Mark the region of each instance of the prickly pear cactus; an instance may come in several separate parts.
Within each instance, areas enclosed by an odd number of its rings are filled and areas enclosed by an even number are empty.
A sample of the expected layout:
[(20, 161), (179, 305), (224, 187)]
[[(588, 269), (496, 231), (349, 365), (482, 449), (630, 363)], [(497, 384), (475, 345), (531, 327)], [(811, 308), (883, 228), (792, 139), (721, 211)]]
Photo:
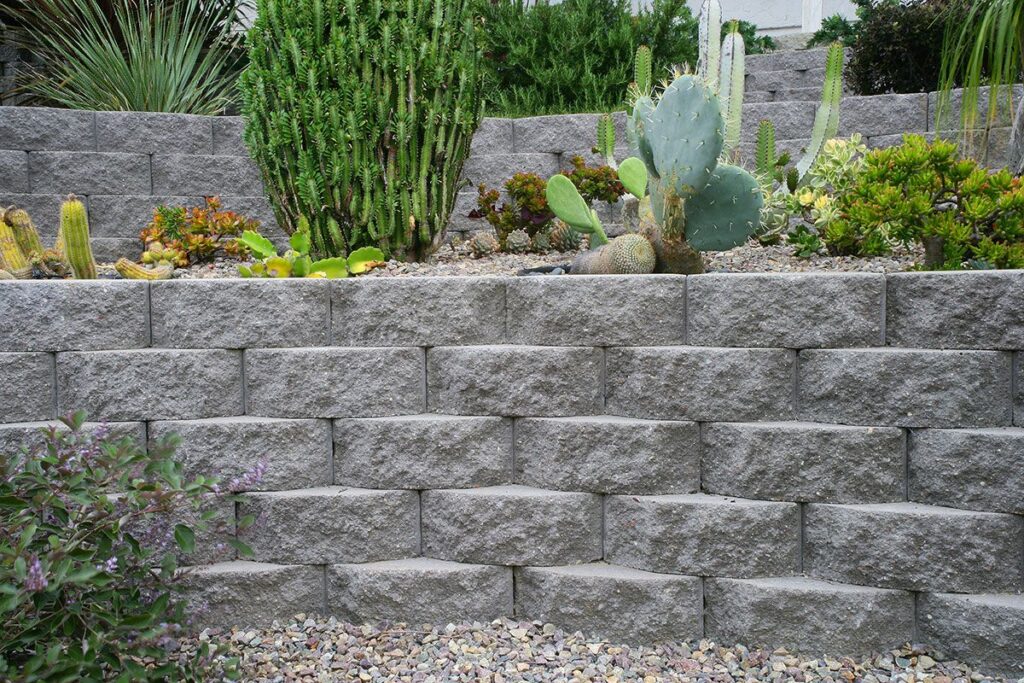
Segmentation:
[(517, 229), (509, 233), (505, 239), (505, 248), (507, 252), (514, 254), (526, 253), (530, 249), (531, 241), (530, 236), (525, 230)]
[(498, 251), (499, 247), (499, 243), (495, 236), (487, 232), (479, 232), (469, 239), (468, 246), (475, 257), (479, 258), (488, 256)]
[(574, 251), (580, 248), (582, 239), (582, 235), (564, 222), (558, 219), (556, 219), (550, 235), (550, 242), (552, 247), (556, 250), (562, 252)]

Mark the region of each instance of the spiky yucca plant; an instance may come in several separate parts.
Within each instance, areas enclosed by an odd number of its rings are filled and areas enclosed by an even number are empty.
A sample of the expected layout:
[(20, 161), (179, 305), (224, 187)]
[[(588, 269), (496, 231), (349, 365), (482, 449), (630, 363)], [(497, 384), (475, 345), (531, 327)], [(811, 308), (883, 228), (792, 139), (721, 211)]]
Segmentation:
[(459, 179), (482, 108), (482, 55), (470, 0), (258, 0), (259, 15), (249, 35), (250, 64), (242, 79), (247, 146), (259, 165), (279, 223), (291, 234), (303, 216), (310, 221), (313, 253), (319, 257), (344, 255), (356, 248), (372, 244), (398, 257), (421, 259), (431, 252), (447, 223), (460, 184)]

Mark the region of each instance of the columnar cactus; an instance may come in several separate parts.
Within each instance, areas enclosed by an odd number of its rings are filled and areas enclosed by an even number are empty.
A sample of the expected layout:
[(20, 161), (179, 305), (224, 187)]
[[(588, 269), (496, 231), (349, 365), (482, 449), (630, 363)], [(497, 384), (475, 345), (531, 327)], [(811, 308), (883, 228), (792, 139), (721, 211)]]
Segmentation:
[(120, 258), (115, 264), (115, 268), (116, 272), (126, 279), (151, 281), (168, 279), (173, 275), (174, 267), (165, 265), (148, 268), (124, 258)]
[(25, 256), (30, 259), (35, 256), (42, 253), (43, 247), (38, 233), (27, 211), (10, 206), (3, 214), (2, 220), (6, 222), (13, 230), (16, 241)]
[(96, 279), (97, 275), (96, 265), (91, 248), (87, 213), (84, 204), (72, 195), (62, 204), (58, 242), (60, 249), (71, 266), (76, 279)]
[(16, 240), (12, 227), (0, 219), (0, 268), (12, 274), (17, 279), (27, 279), (31, 274), (31, 267)]

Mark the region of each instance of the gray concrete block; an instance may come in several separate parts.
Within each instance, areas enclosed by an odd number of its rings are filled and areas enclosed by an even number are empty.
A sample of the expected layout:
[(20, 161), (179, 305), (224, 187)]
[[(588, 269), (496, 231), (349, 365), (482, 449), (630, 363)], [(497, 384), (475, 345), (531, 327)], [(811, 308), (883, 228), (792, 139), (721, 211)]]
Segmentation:
[(154, 281), (151, 285), (152, 328), (152, 346), (157, 347), (180, 348), (224, 348), (305, 347), (325, 345), (328, 341), (327, 324), (330, 315), (329, 286), (326, 281), (313, 279), (273, 280), (197, 280)]
[[(559, 153), (596, 143), (597, 123), (601, 114), (572, 114), (530, 117), (515, 119), (513, 123), (515, 144), (515, 152), (520, 153), (551, 152)], [(625, 139), (625, 131), (621, 130), (621, 138)]]
[(0, 148), (28, 151), (43, 150), (82, 151), (93, 151), (97, 150), (94, 131), (95, 113), (90, 111), (32, 107), (4, 107), (0, 112)]
[(123, 257), (136, 262), (143, 251), (143, 244), (136, 238), (92, 238), (91, 245), (95, 261), (99, 264), (112, 264)]
[(812, 423), (781, 422), (777, 423), (710, 423), (704, 428), (701, 471), (703, 490), (709, 493), (768, 500), (837, 503), (877, 503), (901, 501), (905, 499), (905, 444), (902, 429), (881, 427), (857, 427)]
[[(239, 416), (198, 420), (154, 421), (149, 424), (149, 438), (151, 444), (175, 434), (181, 438), (175, 458), (182, 463), (187, 477), (218, 476), (222, 490), (267, 491), (309, 488), (331, 485), (331, 425), (325, 420), (293, 420)], [(240, 478), (261, 464), (265, 467), (265, 474), (253, 487), (242, 487), (237, 485)]]
[(275, 620), (283, 621), (297, 614), (323, 614), (325, 609), (323, 597), (324, 585), (323, 569), (313, 566), (279, 565), (246, 561), (233, 561), (195, 568), (184, 572), (179, 581), (199, 626), (227, 628), (243, 624), (247, 627), (269, 626)]
[(875, 346), (881, 342), (884, 311), (885, 275), (870, 273), (788, 273), (784, 274), (709, 274), (687, 278), (688, 296), (687, 316), (688, 344), (700, 346), (778, 347), (797, 348)]
[(605, 559), (611, 563), (657, 572), (705, 576), (723, 576), (744, 578), (793, 574), (798, 570), (800, 549), (800, 510), (798, 504), (744, 500), (700, 494), (655, 496), (611, 496), (607, 498), (605, 514)]
[(470, 218), (468, 214), (478, 208), (477, 199), (479, 195), (476, 190), (459, 192), (456, 197), (452, 212), (449, 218), (448, 231), (453, 232), (492, 231), (493, 229), (485, 218)]
[[(18, 452), (23, 448), (34, 449), (45, 445), (47, 432), (52, 426), (63, 432), (69, 429), (64, 423), (57, 421), (38, 421), (36, 422), (21, 422), (0, 424), (0, 453), (7, 454)], [(116, 441), (128, 439), (144, 451), (146, 447), (146, 428), (143, 422), (125, 422), (103, 423), (87, 422), (82, 425), (82, 433), (98, 438), (102, 437)]]
[(515, 429), (516, 483), (550, 489), (601, 493), (640, 494), (693, 493), (700, 489), (700, 431), (697, 423), (651, 421), (612, 417), (580, 417), (576, 418), (530, 418), (518, 420)]
[[(963, 108), (963, 89), (957, 89), (950, 92), (948, 101), (941, 103), (939, 93), (928, 93), (928, 109), (930, 113), (927, 130), (931, 131), (959, 129), (961, 125)], [(1010, 93), (1006, 90), (1000, 90), (997, 94), (995, 117), (992, 121), (992, 127), (1012, 127), (1016, 107), (1024, 96), (1024, 86), (1016, 85), (1012, 89), (1012, 103), (1008, 96)], [(980, 128), (984, 126), (990, 115), (991, 87), (979, 87), (976, 125)]]
[(455, 561), (486, 564), (543, 566), (591, 562), (601, 557), (601, 497), (593, 494), (550, 491), (517, 485), (464, 489), (432, 490), (422, 492), (422, 553), (426, 556)]
[(928, 95), (924, 93), (892, 94), (844, 98), (842, 102), (839, 133), (839, 137), (847, 137), (855, 133), (859, 133), (866, 137), (911, 132), (923, 132), (928, 130)]
[(978, 671), (991, 675), (1000, 675), (1012, 680), (1024, 677), (1024, 595), (966, 595), (931, 593), (922, 593), (919, 600), (918, 617), (919, 640), (961, 661), (969, 662)]
[(0, 397), (0, 423), (26, 422), (51, 419), (56, 417), (54, 410), (54, 365), (53, 355), (46, 353), (0, 353)]
[(53, 194), (24, 194), (4, 193), (2, 200), (5, 206), (13, 205), (28, 211), (46, 247), (50, 247), (55, 240), (59, 225), (60, 208), (67, 195)]
[(153, 180), (152, 190), (154, 194), (251, 196), (262, 192), (262, 180), (255, 163), (246, 157), (173, 154), (154, 154), (152, 158)]
[(620, 276), (581, 276), (570, 278), (525, 278), (509, 279), (507, 286), (507, 323), (509, 338), (512, 343), (563, 346), (663, 345), (682, 344), (684, 336), (686, 277), (653, 275), (624, 278)]
[(29, 193), (28, 152), (16, 150), (0, 150), (0, 193)]
[(505, 281), (495, 278), (473, 278), (431, 277), (398, 279), (385, 278), (349, 279), (331, 283), (331, 324), (334, 344), (350, 346), (448, 346), (482, 344), (501, 344), (505, 339)]
[(642, 418), (726, 421), (778, 420), (790, 419), (793, 411), (793, 370), (795, 358), (791, 351), (776, 349), (734, 349), (691, 347), (656, 347), (652, 348), (608, 348), (606, 361), (607, 413)]
[(212, 118), (207, 116), (142, 112), (96, 112), (97, 148), (105, 152), (162, 153), (171, 150), (179, 154), (211, 154), (213, 147), (213, 131)]
[(92, 420), (121, 420), (193, 419), (235, 415), (243, 413), (241, 359), (239, 352), (222, 350), (174, 350), (141, 349), (122, 351), (66, 352), (57, 354), (58, 413), (84, 409)]
[[(580, 156), (588, 166), (603, 166), (608, 163), (602, 152), (595, 152), (593, 144), (589, 147), (579, 147), (563, 151), (560, 155), (560, 166), (563, 170), (572, 169), (574, 157)], [(632, 155), (625, 136), (617, 139), (617, 143), (614, 152), (615, 159), (620, 162)], [(608, 205), (604, 202), (600, 202), (595, 206), (595, 210)], [(579, 140), (578, 144), (586, 144), (587, 140)], [(595, 141), (595, 133), (588, 140)]]
[(983, 511), (1015, 513), (1024, 515), (1024, 428), (953, 430), (917, 430), (911, 435), (909, 465), (909, 498), (922, 503)]
[(754, 102), (759, 100), (752, 97), (766, 93), (770, 95), (769, 99), (761, 101), (805, 101), (809, 102), (820, 103), (822, 94), (823, 82), (811, 87), (780, 87), (772, 91), (755, 91), (746, 93), (744, 99), (746, 101)]
[(586, 637), (604, 639), (618, 643), (649, 643), (663, 641), (688, 641), (699, 639), (703, 634), (703, 603), (701, 578), (660, 574), (600, 563), (574, 566), (549, 567), (524, 567), (516, 570), (516, 616), (520, 619), (553, 623), (566, 630), (583, 632)]
[(425, 408), (424, 381), (424, 354), (421, 349), (407, 348), (358, 349), (354, 348), (310, 348), (312, 349), (246, 350), (245, 356), (248, 397), (248, 414), (276, 417), (369, 417), (423, 413)]
[(847, 585), (796, 577), (755, 579), (706, 579), (705, 584), (706, 622), (707, 636), (723, 644), (741, 643), (751, 646), (785, 647), (807, 654), (821, 654), (832, 652), (863, 656), (900, 647), (906, 642), (914, 642), (914, 595), (908, 592)]
[[(768, 119), (775, 125), (777, 140), (799, 140), (809, 136), (812, 129), (816, 110), (815, 102), (772, 102), (743, 104), (743, 120), (750, 122), (758, 122)], [(752, 141), (756, 139), (756, 133), (758, 125), (744, 125), (741, 136), (742, 141)]]
[(138, 245), (140, 253), (143, 245), (139, 239), (139, 233), (152, 222), (155, 209), (162, 205), (176, 207), (194, 207), (203, 205), (202, 197), (169, 196), (147, 196), (95, 195), (89, 197), (89, 210), (90, 232), (93, 238), (127, 238), (134, 239)]
[(237, 116), (217, 116), (212, 119), (213, 137), (213, 154), (220, 156), (237, 156), (248, 157), (249, 154), (243, 139), (245, 124), (244, 118)]
[(3, 315), (6, 320), (17, 322), (0, 327), (0, 351), (52, 351), (144, 348), (149, 342), (148, 302), (147, 285), (142, 282), (95, 280), (57, 281), (30, 280), (3, 283)]
[(601, 352), (586, 348), (563, 348), (516, 346), (433, 347), (427, 351), (428, 405), (432, 412), (469, 415), (531, 416), (536, 415), (552, 416), (602, 413), (601, 384)]
[[(287, 246), (288, 236), (278, 224), (273, 208), (268, 198), (262, 195), (254, 196), (242, 196), (220, 195), (222, 210), (235, 212), (246, 218), (258, 221), (260, 225), (258, 231), (269, 239), (279, 244), (280, 248)], [(262, 185), (256, 185), (248, 189), (250, 193), (258, 193), (262, 191)]]
[(468, 621), (488, 622), (498, 618), (512, 616), (513, 590), (512, 568), (506, 567), (466, 564), (423, 558), (361, 564), (335, 564), (327, 568), (327, 599), (329, 612), (340, 619), (356, 624), (388, 622), (401, 622), (413, 625), (457, 623)]
[(747, 55), (745, 59), (745, 65), (748, 73), (756, 73), (766, 71), (795, 70), (802, 70), (824, 67), (827, 60), (827, 48), (796, 50), (787, 50), (755, 55)]
[(335, 487), (248, 494), (239, 507), (239, 516), (255, 515), (255, 523), (246, 532), (245, 540), (250, 546), (257, 561), (305, 564), (355, 563), (408, 558), (418, 555), (419, 513), (419, 495), (413, 491), (381, 491)]
[(910, 503), (875, 505), (808, 505), (805, 514), (804, 550), (805, 568), (812, 577), (861, 585), (921, 591), (994, 592), (1019, 590), (1022, 584), (1022, 563), (1024, 559), (1024, 517), (984, 512), (974, 512)]
[(1013, 424), (1019, 427), (1024, 427), (1024, 353), (1018, 352), (1014, 354), (1013, 365), (1014, 380), (1013, 385), (1016, 391), (1016, 396), (1013, 397), (1014, 405), (1013, 409), (1014, 415)]
[(504, 154), (514, 152), (513, 143), (513, 119), (488, 117), (481, 121), (473, 137), (470, 150), (472, 155)]
[(921, 348), (993, 349), (1024, 349), (1024, 271), (967, 271), (947, 273), (895, 273), (887, 276), (887, 317), (886, 335), (888, 345)]
[(337, 420), (334, 425), (335, 483), (373, 488), (428, 489), (488, 486), (512, 482), (512, 425), (510, 420), (496, 417), (458, 417), (427, 415), (416, 416)]
[(29, 153), (29, 167), (31, 187), (34, 193), (91, 195), (95, 194), (114, 195), (145, 195), (151, 192), (150, 156), (146, 154), (83, 152), (54, 152), (46, 151)]
[(1007, 426), (1011, 421), (1010, 376), (1010, 355), (1005, 353), (981, 351), (924, 351), (893, 349), (866, 349), (862, 350), (806, 350), (799, 353), (798, 403), (801, 418), (814, 421), (853, 424), (935, 427)]
[(475, 155), (468, 158), (463, 169), (462, 178), (468, 180), (471, 187), (476, 188), (480, 183), (490, 188), (499, 188), (515, 174), (521, 172), (534, 173), (546, 179), (559, 172), (559, 155), (554, 153), (518, 153), (514, 154), (497, 154)]
[(783, 88), (820, 88), (824, 85), (825, 70), (824, 65), (812, 68), (795, 70), (791, 69), (786, 69), (771, 71), (759, 71), (755, 73), (748, 73), (745, 80), (745, 88), (751, 91), (773, 91)]

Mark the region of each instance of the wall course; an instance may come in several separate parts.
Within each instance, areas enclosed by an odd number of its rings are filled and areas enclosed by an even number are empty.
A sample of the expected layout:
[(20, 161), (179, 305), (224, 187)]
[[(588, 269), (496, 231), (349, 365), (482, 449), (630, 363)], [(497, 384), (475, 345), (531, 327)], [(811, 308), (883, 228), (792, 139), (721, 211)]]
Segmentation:
[[(68, 428), (63, 422), (55, 421), (0, 423), (0, 454), (14, 453), (23, 447), (34, 448), (42, 446), (46, 443), (46, 433), (52, 426), (64, 432)], [(106, 433), (116, 440), (128, 438), (141, 449), (146, 449), (146, 424), (142, 422), (115, 422), (109, 423), (87, 422), (82, 425), (82, 431), (87, 434)]]
[(0, 423), (8, 423), (46, 420), (56, 417), (54, 410), (54, 361), (52, 353), (13, 353), (0, 352), (0, 401)]
[(261, 193), (262, 179), (254, 162), (247, 157), (231, 156), (172, 154), (154, 154), (152, 160), (152, 190), (153, 194), (206, 195), (225, 195), (248, 196)]
[[(153, 189), (149, 154), (93, 152), (39, 151), (29, 153), (29, 173), (32, 192), (40, 194), (117, 195), (149, 195)], [(156, 191), (160, 194), (174, 194), (170, 192)]]
[(90, 111), (49, 108), (25, 107), (3, 107), (0, 111), (0, 148), (27, 151), (49, 150), (56, 151), (93, 151), (97, 149), (95, 135), (95, 113)]
[(243, 117), (231, 116), (218, 116), (213, 119), (213, 154), (217, 155), (249, 157), (243, 138), (245, 123)]
[(7, 193), (29, 193), (29, 186), (28, 153), (18, 150), (0, 150), (0, 192)]
[(213, 117), (183, 114), (172, 114), (141, 112), (97, 112), (95, 116), (97, 149), (106, 152), (163, 153), (170, 149), (180, 154), (210, 154), (213, 150)]
[(965, 595), (934, 593), (921, 593), (919, 600), (919, 627), (922, 638), (937, 648), (964, 661), (968, 661), (986, 673), (1006, 676), (1010, 681), (1024, 676), (1024, 595)]

